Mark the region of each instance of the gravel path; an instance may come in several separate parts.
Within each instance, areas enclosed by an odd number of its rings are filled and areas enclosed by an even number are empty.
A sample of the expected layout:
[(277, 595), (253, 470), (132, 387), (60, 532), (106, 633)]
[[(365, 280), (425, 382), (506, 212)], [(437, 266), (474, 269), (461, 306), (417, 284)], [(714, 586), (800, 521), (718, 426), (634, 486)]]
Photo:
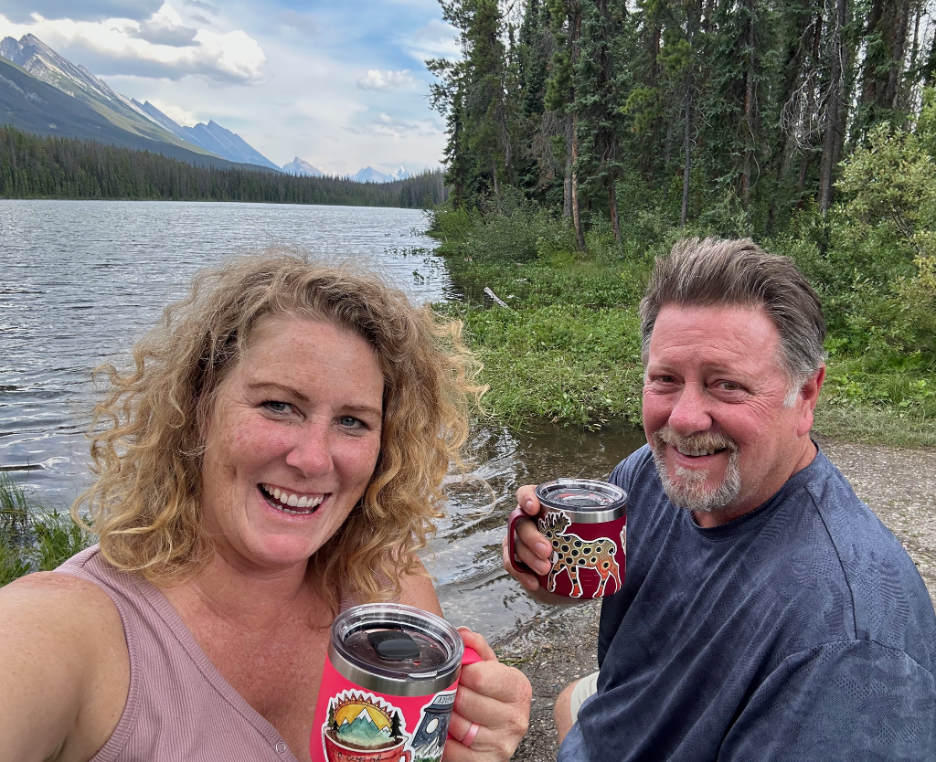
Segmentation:
[[(909, 450), (839, 442), (815, 436), (824, 452), (844, 473), (861, 499), (866, 502), (901, 541), (920, 571), (932, 598), (936, 602), (936, 450)], [(556, 696), (567, 683), (597, 669), (596, 653), (599, 607), (597, 601), (559, 608), (494, 644), (502, 659), (519, 667), (531, 680), (534, 695), (529, 731), (513, 757), (514, 762), (555, 762), (557, 751), (552, 709)]]

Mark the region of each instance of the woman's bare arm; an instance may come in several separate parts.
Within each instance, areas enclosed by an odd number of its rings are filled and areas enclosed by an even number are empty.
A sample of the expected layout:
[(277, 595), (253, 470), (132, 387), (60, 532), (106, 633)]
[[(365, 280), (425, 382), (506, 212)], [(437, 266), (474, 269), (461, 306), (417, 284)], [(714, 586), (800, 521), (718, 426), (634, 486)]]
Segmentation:
[(57, 573), (31, 574), (0, 589), (0, 674), (4, 685), (0, 695), (0, 759), (11, 762), (42, 762), (46, 760), (81, 762), (92, 758), (114, 731), (126, 701), (129, 683), (129, 659), (119, 613), (105, 592), (88, 582)]

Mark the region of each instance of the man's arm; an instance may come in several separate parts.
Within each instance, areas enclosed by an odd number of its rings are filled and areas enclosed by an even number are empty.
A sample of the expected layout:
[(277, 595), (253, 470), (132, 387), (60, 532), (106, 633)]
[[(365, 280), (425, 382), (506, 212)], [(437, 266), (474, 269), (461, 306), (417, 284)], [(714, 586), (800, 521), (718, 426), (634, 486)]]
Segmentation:
[(723, 742), (718, 760), (762, 760), (772, 762), (812, 759), (828, 762), (850, 762), (857, 759), (923, 762), (936, 760), (936, 681), (933, 674), (901, 651), (868, 641), (847, 641), (828, 644), (788, 657), (755, 692)]

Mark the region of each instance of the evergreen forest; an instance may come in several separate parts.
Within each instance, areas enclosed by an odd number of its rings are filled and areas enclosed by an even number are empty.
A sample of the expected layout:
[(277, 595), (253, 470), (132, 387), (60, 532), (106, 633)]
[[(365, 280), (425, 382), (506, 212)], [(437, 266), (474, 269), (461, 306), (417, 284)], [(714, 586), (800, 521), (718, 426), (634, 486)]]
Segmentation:
[(258, 169), (233, 169), (196, 166), (155, 153), (105, 145), (97, 142), (39, 136), (7, 127), (0, 127), (0, 198), (130, 199), (141, 200), (214, 201), (430, 208), (445, 201), (446, 194), (441, 171), (430, 171), (389, 183), (361, 183), (342, 178), (297, 176)]
[(466, 321), (466, 335), (483, 362), (487, 409), (515, 423), (536, 419), (600, 426), (616, 420), (639, 424), (642, 378), (636, 312), (653, 260), (683, 236), (751, 237), (770, 251), (792, 257), (820, 294), (829, 328), (827, 377), (815, 427), (822, 435), (895, 444), (936, 444), (936, 25), (931, 2), (908, 0), (440, 0), (444, 17), (459, 33), (461, 57), (426, 62), (436, 78), (429, 101), (447, 119), (446, 178), (452, 197), (431, 214), (431, 229), (455, 279), (489, 289), (488, 309), (447, 307)]
[(786, 228), (797, 211), (812, 203), (828, 213), (842, 161), (870, 142), (875, 129), (911, 130), (921, 107), (923, 89), (936, 75), (936, 44), (928, 5), (922, 0), (517, 0), (509, 4), (495, 0), (441, 0), (444, 18), (460, 32), (462, 59), (428, 61), (437, 78), (430, 97), (448, 123), (447, 169), (455, 205), (474, 207), (510, 186), (526, 197), (561, 210), (574, 224), (578, 247), (585, 248), (584, 229), (604, 218), (620, 243), (622, 215), (632, 221), (640, 211), (652, 211), (682, 225), (697, 221), (726, 231), (771, 236)]

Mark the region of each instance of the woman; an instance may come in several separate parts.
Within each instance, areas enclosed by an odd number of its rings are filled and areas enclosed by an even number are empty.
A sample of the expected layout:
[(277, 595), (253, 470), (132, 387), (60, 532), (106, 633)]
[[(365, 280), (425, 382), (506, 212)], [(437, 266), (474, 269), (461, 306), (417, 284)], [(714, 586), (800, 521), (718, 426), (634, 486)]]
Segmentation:
[[(372, 276), (314, 263), (302, 257), (271, 253), (237, 260), (196, 277), (189, 298), (168, 308), (160, 325), (135, 346), (135, 371), (124, 376), (107, 366), (112, 390), (96, 410), (91, 449), (98, 480), (78, 502), (89, 504), (99, 544), (73, 558), (56, 572), (28, 576), (0, 590), (0, 760), (308, 760), (311, 725), (331, 622), (343, 606), (390, 599), (442, 615), (431, 583), (415, 555), (438, 517), (443, 478), (467, 436), (467, 395), (478, 393), (456, 323), (442, 323)], [(450, 727), (447, 761), (509, 759), (526, 728), (531, 688), (520, 672), (499, 664), (482, 637), (466, 630), (462, 636), (485, 660), (464, 667)]]

